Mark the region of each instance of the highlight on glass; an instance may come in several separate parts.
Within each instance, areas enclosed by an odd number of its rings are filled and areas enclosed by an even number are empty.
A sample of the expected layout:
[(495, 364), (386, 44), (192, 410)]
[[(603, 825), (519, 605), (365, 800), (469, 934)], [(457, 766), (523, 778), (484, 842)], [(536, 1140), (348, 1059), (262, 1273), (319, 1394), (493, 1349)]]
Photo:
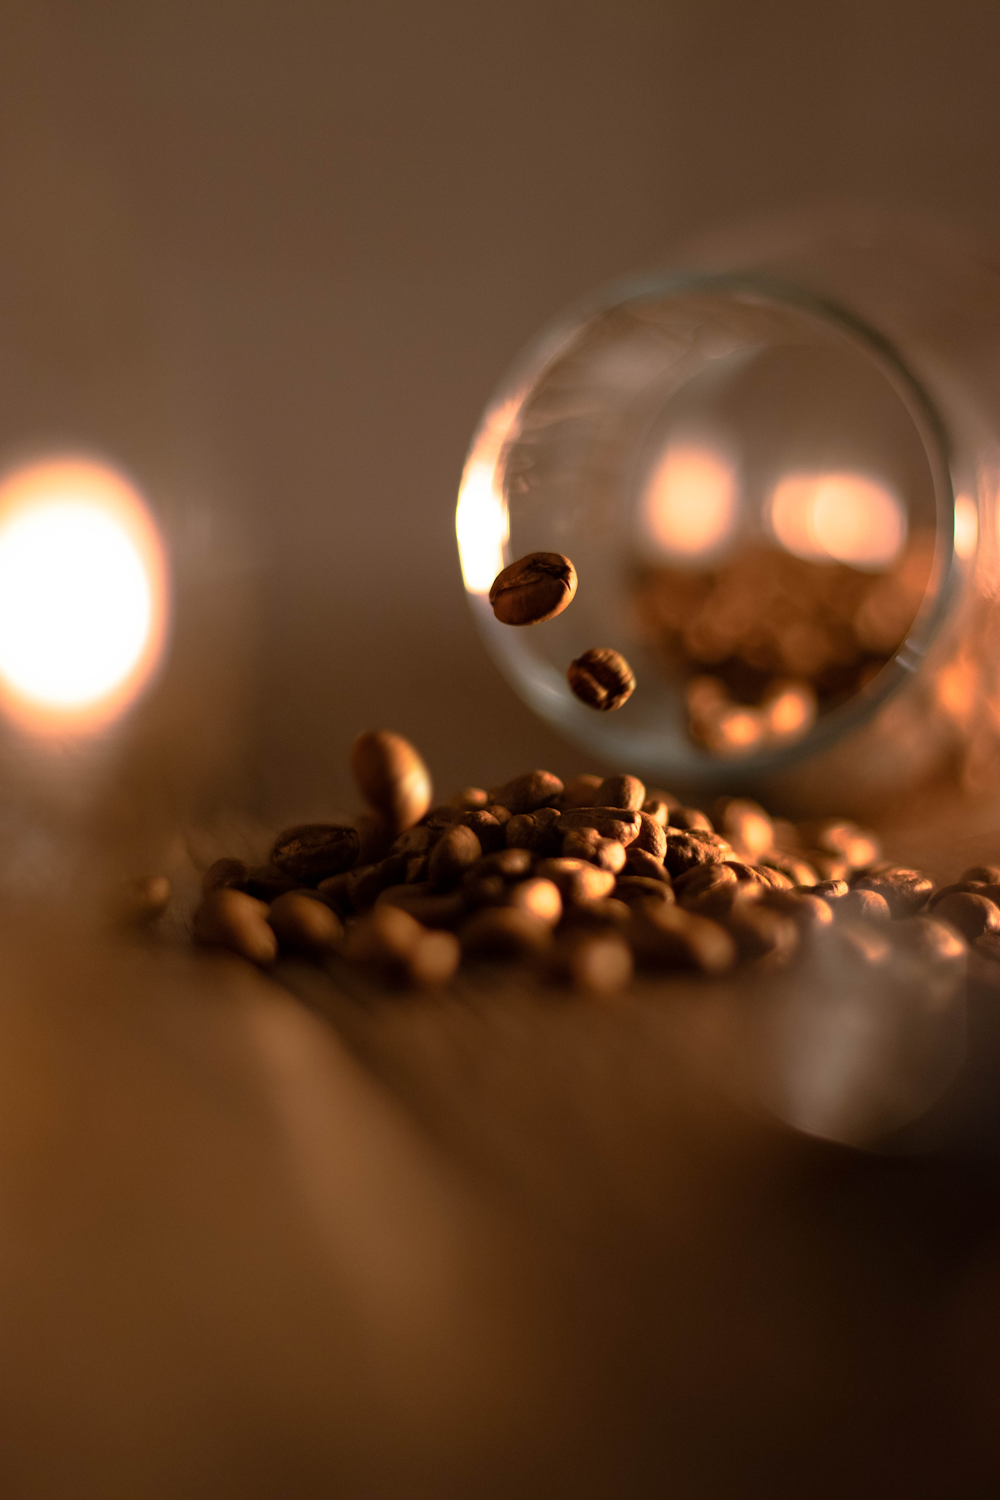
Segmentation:
[(62, 732), (101, 728), (125, 711), (145, 687), (162, 655), (168, 621), (168, 578), (163, 543), (148, 507), (133, 485), (117, 469), (89, 458), (64, 456), (21, 466), (0, 479), (0, 703), (9, 714), (32, 729)]

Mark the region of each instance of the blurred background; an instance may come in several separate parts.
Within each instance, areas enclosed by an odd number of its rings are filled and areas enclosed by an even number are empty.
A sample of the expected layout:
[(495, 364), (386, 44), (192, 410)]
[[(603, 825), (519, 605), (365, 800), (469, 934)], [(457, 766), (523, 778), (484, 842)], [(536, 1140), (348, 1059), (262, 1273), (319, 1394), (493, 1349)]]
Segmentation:
[[(695, 4), (688, 0), (510, 0), (501, 8), (452, 3), (243, 4), (180, 0), (168, 6), (9, 0), (0, 17), (5, 83), (0, 104), (0, 459), (67, 447), (104, 454), (130, 472), (163, 519), (179, 580), (178, 630), (161, 705), (180, 747), (199, 749), (229, 792), (267, 818), (351, 807), (345, 749), (361, 727), (388, 724), (419, 743), (442, 787), (495, 783), (523, 765), (579, 770), (581, 757), (536, 721), (501, 678), (469, 622), (454, 543), (453, 504), (475, 420), (503, 369), (543, 322), (597, 283), (665, 261), (680, 244), (717, 227), (816, 199), (844, 197), (915, 209), (974, 227), (990, 227), (1000, 142), (993, 117), (1000, 11), (980, 3)], [(218, 700), (229, 703), (231, 736), (219, 733)]]

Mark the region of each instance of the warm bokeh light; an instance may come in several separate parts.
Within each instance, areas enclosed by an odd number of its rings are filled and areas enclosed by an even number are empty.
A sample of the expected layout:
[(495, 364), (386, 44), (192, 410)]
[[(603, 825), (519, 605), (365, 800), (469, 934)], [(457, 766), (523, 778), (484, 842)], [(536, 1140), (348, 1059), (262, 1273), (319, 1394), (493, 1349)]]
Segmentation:
[(498, 460), (517, 408), (516, 401), (508, 401), (491, 415), (487, 429), (480, 434), (463, 474), (456, 514), (456, 531), (465, 588), (471, 593), (487, 595), (495, 578), (505, 565), (504, 550), (510, 534), (508, 507), (502, 492)]
[(769, 522), (776, 538), (786, 550), (804, 559), (838, 561), (865, 570), (875, 571), (889, 566), (899, 556), (907, 540), (907, 519), (903, 503), (890, 489), (865, 475), (849, 473), (802, 473), (787, 475), (775, 488), (769, 501)]
[(736, 475), (733, 467), (720, 452), (708, 446), (678, 444), (667, 448), (651, 475), (642, 499), (642, 519), (647, 538), (664, 554), (694, 559), (715, 552), (731, 535), (735, 524), (738, 496)]
[(166, 623), (165, 565), (159, 536), (143, 502), (129, 483), (111, 468), (86, 459), (62, 459), (26, 466), (0, 482), (0, 683), (6, 708), (36, 727), (93, 728), (120, 713), (139, 692), (160, 655)]
[(954, 547), (957, 557), (966, 561), (974, 555), (978, 542), (978, 510), (975, 500), (964, 494), (956, 496), (955, 509)]

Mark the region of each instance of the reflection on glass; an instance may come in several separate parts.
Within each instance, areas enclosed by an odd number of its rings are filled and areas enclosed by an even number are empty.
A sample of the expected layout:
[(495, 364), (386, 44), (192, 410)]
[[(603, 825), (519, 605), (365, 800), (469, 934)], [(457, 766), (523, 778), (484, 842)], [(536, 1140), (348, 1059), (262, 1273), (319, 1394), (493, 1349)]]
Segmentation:
[(161, 654), (166, 624), (166, 572), (161, 540), (145, 505), (131, 485), (113, 469), (86, 459), (67, 458), (30, 465), (13, 472), (0, 485), (0, 689), (6, 710), (34, 728), (83, 729), (97, 727), (120, 713), (143, 687)]
[(969, 495), (959, 494), (955, 501), (955, 529), (954, 544), (956, 556), (966, 561), (974, 555), (978, 541), (978, 512), (976, 503)]
[(708, 446), (675, 444), (668, 447), (653, 471), (644, 494), (642, 504), (644, 527), (648, 539), (663, 554), (696, 559), (711, 554), (730, 538), (735, 526), (738, 496), (736, 476), (733, 467), (722, 454)]
[(786, 476), (775, 488), (769, 502), (769, 521), (776, 538), (791, 554), (810, 561), (835, 560), (863, 570), (879, 571), (891, 565), (901, 553), (907, 538), (906, 512), (900, 500), (889, 488), (863, 475), (847, 473), (800, 473)]
[(509, 514), (498, 473), (498, 458), (507, 439), (517, 408), (517, 402), (507, 401), (492, 414), (488, 426), (481, 436), (475, 455), (470, 457), (463, 474), (456, 514), (456, 532), (465, 588), (472, 594), (487, 594), (495, 578), (505, 565), (504, 550), (510, 534)]

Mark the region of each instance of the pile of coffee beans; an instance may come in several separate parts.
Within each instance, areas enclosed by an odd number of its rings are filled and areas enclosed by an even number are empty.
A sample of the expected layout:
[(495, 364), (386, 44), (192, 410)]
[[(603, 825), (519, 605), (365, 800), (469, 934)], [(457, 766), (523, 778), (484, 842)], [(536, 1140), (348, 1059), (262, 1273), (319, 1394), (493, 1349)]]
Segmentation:
[[(496, 618), (503, 624), (521, 627), (542, 623), (555, 617), (568, 607), (577, 592), (577, 575), (573, 563), (562, 554), (537, 552), (518, 559), (500, 572), (490, 589), (489, 599)], [(578, 699), (597, 711), (608, 712), (621, 708), (635, 689), (635, 677), (629, 664), (621, 654), (611, 648), (592, 648), (572, 662), (567, 672), (568, 685)]]
[(390, 984), (427, 986), (445, 983), (463, 962), (512, 961), (527, 965), (541, 978), (606, 993), (627, 985), (635, 968), (720, 975), (740, 965), (768, 969), (789, 963), (809, 935), (837, 927), (849, 938), (895, 922), (921, 953), (954, 955), (967, 947), (1000, 961), (1000, 867), (978, 866), (938, 892), (927, 875), (886, 862), (875, 835), (842, 819), (798, 824), (771, 818), (760, 805), (743, 798), (723, 798), (703, 812), (631, 775), (582, 775), (567, 783), (545, 770), (528, 771), (492, 789), (468, 787), (435, 806), (426, 766), (408, 741), (386, 730), (360, 735), (352, 751), (352, 771), (370, 810), (351, 824), (305, 824), (280, 832), (264, 866), (224, 857), (207, 869), (192, 928), (197, 941), (226, 947), (263, 966), (283, 955), (344, 962)]

